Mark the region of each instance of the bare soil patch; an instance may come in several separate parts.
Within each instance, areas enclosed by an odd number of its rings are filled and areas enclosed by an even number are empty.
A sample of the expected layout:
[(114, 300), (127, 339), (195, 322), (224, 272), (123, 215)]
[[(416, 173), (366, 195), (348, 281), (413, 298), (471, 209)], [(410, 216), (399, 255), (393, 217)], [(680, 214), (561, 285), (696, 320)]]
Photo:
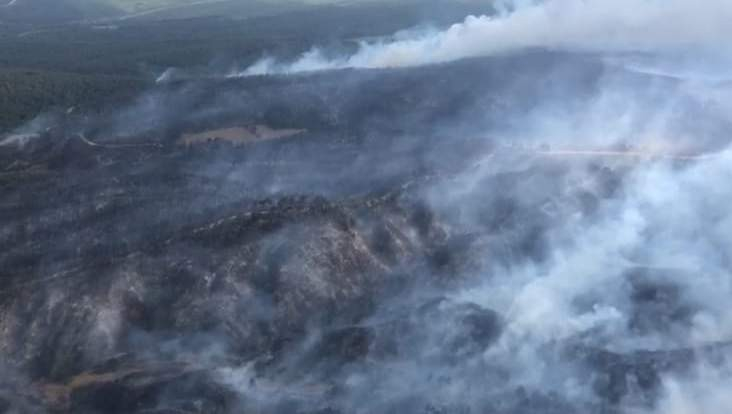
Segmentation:
[(261, 141), (279, 139), (294, 136), (306, 132), (306, 129), (274, 129), (266, 125), (252, 125), (254, 126), (235, 127), (209, 130), (196, 133), (186, 133), (181, 136), (178, 143), (182, 145), (193, 145), (209, 143), (221, 140), (231, 142), (237, 144), (243, 144)]

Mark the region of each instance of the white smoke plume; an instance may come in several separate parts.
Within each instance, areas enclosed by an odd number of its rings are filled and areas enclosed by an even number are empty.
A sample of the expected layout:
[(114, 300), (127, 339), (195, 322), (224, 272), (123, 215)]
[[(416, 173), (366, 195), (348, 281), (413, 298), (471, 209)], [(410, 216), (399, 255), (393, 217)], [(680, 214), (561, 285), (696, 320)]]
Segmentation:
[(572, 51), (597, 52), (634, 52), (684, 54), (689, 52), (727, 56), (731, 50), (727, 40), (732, 34), (732, 2), (725, 0), (712, 0), (701, 3), (693, 0), (550, 0), (545, 2), (526, 4), (522, 2), (495, 16), (471, 16), (443, 31), (434, 31), (388, 41), (360, 43), (358, 51), (350, 56), (333, 59), (326, 58), (319, 48), (313, 48), (294, 62), (284, 63), (271, 58), (263, 59), (233, 76), (292, 73), (349, 68), (383, 68), (416, 66), (448, 62), (466, 58), (498, 54), (529, 48), (542, 48)]

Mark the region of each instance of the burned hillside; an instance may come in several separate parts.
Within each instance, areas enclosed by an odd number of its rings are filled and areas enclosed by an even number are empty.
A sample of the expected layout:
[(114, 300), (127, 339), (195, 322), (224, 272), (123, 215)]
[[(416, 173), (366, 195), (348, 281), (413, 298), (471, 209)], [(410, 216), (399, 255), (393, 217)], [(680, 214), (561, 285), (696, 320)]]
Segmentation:
[[(629, 53), (609, 42), (575, 51), (573, 40), (488, 53), (470, 39), (474, 31), (501, 34), (524, 9), (544, 6), (511, 4), (494, 20), (478, 16), (444, 29), (397, 33), (391, 38), (357, 44), (345, 58), (312, 51), (290, 61), (263, 60), (233, 71), (173, 68), (182, 75), (147, 85), (125, 102), (112, 99), (97, 107), (54, 108), (0, 138), (0, 413), (420, 413), (424, 414), (725, 413), (732, 376), (729, 308), (730, 282), (730, 188), (730, 84), (715, 78), (652, 70), (638, 62), (662, 62), (656, 50)], [(467, 39), (454, 55), (443, 52), (461, 36)], [(421, 55), (397, 52), (419, 50), (423, 42), (433, 48)]]

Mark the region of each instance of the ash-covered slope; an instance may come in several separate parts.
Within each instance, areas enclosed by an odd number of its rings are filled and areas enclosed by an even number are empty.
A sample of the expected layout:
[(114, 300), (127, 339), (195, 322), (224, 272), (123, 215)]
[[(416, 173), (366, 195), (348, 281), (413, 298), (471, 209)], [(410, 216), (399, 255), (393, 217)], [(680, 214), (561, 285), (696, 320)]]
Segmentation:
[[(664, 412), (693, 400), (691, 391), (712, 381), (727, 385), (728, 253), (728, 191), (717, 184), (731, 173), (726, 152), (728, 120), (718, 112), (724, 100), (699, 102), (699, 91), (676, 79), (638, 74), (589, 56), (538, 52), (413, 69), (339, 72), (283, 78), (259, 78), (167, 84), (141, 98), (136, 105), (93, 118), (58, 114), (25, 135), (7, 137), (0, 146), (2, 192), (0, 244), (0, 409), (10, 412), (132, 413), (599, 413)], [(260, 124), (308, 131), (281, 139), (235, 143), (217, 140), (187, 146), (179, 141), (183, 132)], [(705, 389), (722, 399), (724, 386)], [(650, 103), (666, 102), (662, 116)], [(603, 130), (610, 122), (627, 128)]]

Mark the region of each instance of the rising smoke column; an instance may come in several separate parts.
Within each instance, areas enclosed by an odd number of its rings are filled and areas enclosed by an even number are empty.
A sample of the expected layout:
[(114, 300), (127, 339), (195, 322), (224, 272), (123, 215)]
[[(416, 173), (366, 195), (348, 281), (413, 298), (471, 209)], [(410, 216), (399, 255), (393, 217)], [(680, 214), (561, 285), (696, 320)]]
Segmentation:
[(635, 52), (685, 54), (691, 52), (704, 54), (729, 55), (731, 49), (726, 40), (732, 35), (732, 2), (725, 0), (712, 0), (701, 3), (693, 0), (619, 0), (615, 1), (593, 0), (551, 0), (537, 4), (519, 5), (496, 16), (471, 16), (443, 31), (433, 31), (395, 40), (371, 43), (362, 41), (356, 54), (334, 59), (326, 58), (319, 48), (311, 49), (294, 62), (284, 63), (267, 57), (234, 76), (246, 76), (268, 74), (281, 74), (349, 68), (375, 68), (406, 67), (442, 63), (472, 57), (492, 55), (530, 48), (542, 48), (572, 51), (599, 52)]

